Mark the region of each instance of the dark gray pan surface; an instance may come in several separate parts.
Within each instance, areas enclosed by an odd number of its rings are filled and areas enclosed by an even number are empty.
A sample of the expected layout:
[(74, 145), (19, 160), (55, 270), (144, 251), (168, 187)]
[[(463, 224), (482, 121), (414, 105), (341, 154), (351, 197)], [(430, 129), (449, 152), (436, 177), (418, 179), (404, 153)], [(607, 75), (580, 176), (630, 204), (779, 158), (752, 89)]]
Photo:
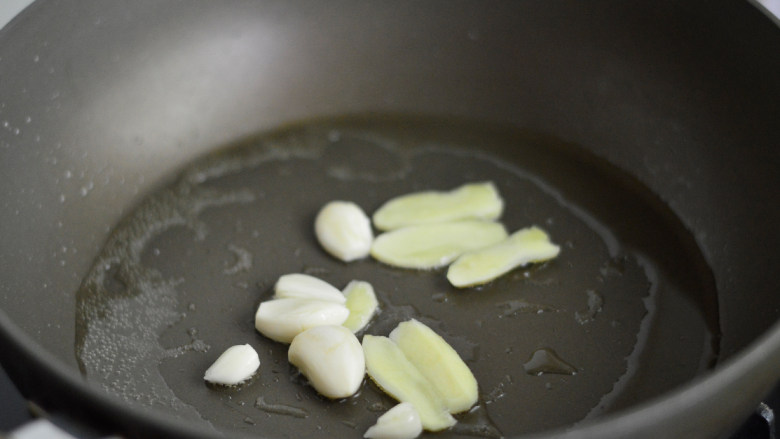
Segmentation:
[[(230, 428), (282, 437), (358, 435), (393, 403), (368, 382), (357, 396), (333, 403), (318, 397), (286, 362), (286, 346), (267, 340), (254, 331), (253, 316), (259, 301), (270, 297), (273, 284), (281, 274), (308, 272), (341, 288), (354, 278), (371, 282), (378, 293), (382, 310), (365, 332), (385, 336), (398, 322), (414, 317), (437, 329), (453, 344), (474, 371), (481, 386), (480, 404), (453, 431), (507, 436), (559, 427), (622, 408), (672, 389), (716, 363), (719, 336), (717, 302), (713, 278), (691, 237), (662, 203), (634, 180), (570, 145), (540, 136), (470, 125), (460, 121), (423, 121), (407, 118), (378, 117), (374, 119), (325, 121), (254, 139), (198, 162), (171, 186), (154, 194), (117, 227), (77, 297), (77, 354), (86, 377), (132, 403), (174, 412), (218, 429)], [(423, 272), (390, 268), (370, 259), (349, 264), (332, 259), (320, 249), (313, 234), (314, 214), (331, 199), (352, 200), (371, 212), (388, 198), (417, 190), (453, 188), (467, 181), (495, 181), (508, 206), (502, 218), (509, 231), (536, 224), (544, 227), (563, 248), (562, 256), (552, 262), (522, 269), (481, 288), (460, 291), (448, 285), (442, 270)], [(223, 349), (243, 342), (252, 344), (261, 355), (261, 375), (241, 389), (212, 389), (202, 381), (203, 372)], [(552, 350), (576, 370), (572, 373), (530, 374), (523, 369), (535, 351)]]
[[(772, 327), (780, 314), (775, 275), (780, 211), (777, 206), (780, 124), (780, 37), (777, 26), (745, 2), (670, 2), (552, 1), (426, 3), (241, 1), (225, 3), (136, 1), (131, 4), (64, 0), (38, 3), (0, 32), (0, 280), (0, 360), (25, 394), (49, 406), (104, 420), (113, 428), (140, 436), (209, 433), (194, 424), (181, 424), (161, 410), (137, 412), (120, 397), (109, 399), (84, 382), (79, 368), (77, 320), (87, 322), (76, 293), (119, 222), (166, 186), (195, 159), (212, 150), (295, 121), (347, 114), (426, 114), (457, 121), (489, 121), (496, 125), (442, 126), (430, 140), (472, 149), (484, 138), (513, 139), (511, 149), (498, 140), (486, 153), (541, 179), (566, 196), (564, 206), (541, 194), (538, 209), (511, 213), (512, 227), (564, 217), (546, 226), (555, 231), (581, 231), (598, 250), (602, 246), (571, 208), (578, 205), (608, 226), (626, 253), (643, 251), (675, 293), (658, 295), (677, 302), (656, 307), (654, 316), (692, 325), (652, 325), (662, 333), (641, 351), (650, 358), (676, 360), (637, 372), (631, 394), (641, 399), (674, 386), (663, 398), (575, 430), (571, 435), (657, 437), (661, 427), (667, 436), (713, 435), (743, 418), (777, 378), (780, 337)], [(234, 275), (241, 286), (226, 290), (253, 306), (267, 293), (269, 279), (304, 263), (292, 254), (274, 253), (276, 266), (262, 266), (267, 251), (250, 234), (260, 216), (246, 209), (262, 205), (252, 171), (196, 186), (247, 190), (254, 201), (205, 209), (197, 218), (208, 226), (202, 242), (183, 222), (150, 241), (140, 262), (171, 278), (202, 285), (232, 278), (222, 273), (244, 249), (253, 253), (253, 270)], [(175, 305), (164, 304), (158, 324), (174, 321), (152, 353), (163, 360), (162, 377), (184, 405), (227, 397), (201, 386), (189, 364), (222, 348), (200, 321), (210, 307), (199, 303), (215, 292), (175, 283)], [(604, 357), (614, 368), (603, 384), (621, 375), (623, 353), (631, 350), (647, 306), (635, 295), (623, 331), (608, 334), (630, 341)], [(572, 313), (588, 310), (586, 294), (557, 305), (566, 311), (501, 320), (541, 326), (555, 319), (583, 334)], [(474, 362), (488, 353), (472, 349), (470, 323), (425, 313)], [(284, 226), (301, 233), (326, 194), (312, 191), (302, 195)], [(403, 185), (364, 184), (376, 192), (346, 191), (370, 210)], [(235, 301), (235, 311), (216, 308), (220, 320), (242, 320), (229, 330), (255, 338), (247, 308)], [(183, 256), (204, 262), (203, 272), (186, 273), (175, 258), (155, 259), (153, 250), (188, 250)], [(478, 303), (474, 295), (452, 298), (429, 293), (413, 297), (438, 310), (455, 310), (458, 300)], [(545, 342), (581, 371), (566, 382), (594, 373), (587, 356), (570, 356), (558, 339)], [(411, 186), (454, 186), (465, 178), (437, 173), (427, 180), (416, 173), (402, 181)], [(675, 387), (709, 364), (712, 341), (719, 341), (720, 368), (697, 383)], [(605, 392), (569, 400), (574, 412), (585, 413)], [(547, 277), (567, 268), (560, 260), (532, 272), (532, 279)], [(604, 308), (589, 325), (603, 324), (615, 296), (603, 290)], [(389, 280), (377, 274), (384, 300), (396, 305), (395, 296)], [(324, 275), (336, 284), (363, 272), (341, 273), (331, 267)], [(524, 339), (512, 354), (524, 361), (533, 339)], [(643, 280), (629, 257), (623, 279)], [(432, 291), (440, 277), (418, 276), (413, 279)], [(313, 183), (331, 181), (316, 168), (306, 171)], [(312, 253), (314, 269), (334, 263), (319, 253)], [(253, 429), (236, 413), (221, 422)], [(396, 271), (360, 264), (348, 269), (375, 269), (389, 277)], [(397, 142), (398, 126), (390, 126), (382, 137)], [(505, 429), (498, 404), (492, 408), (497, 426)], [(558, 397), (565, 388), (553, 382), (548, 394)], [(214, 254), (198, 254), (212, 239)], [(670, 241), (680, 252), (667, 259)], [(484, 386), (488, 393), (498, 386), (495, 378)], [(579, 288), (595, 280), (583, 274)], [(554, 421), (543, 418), (532, 430)], [(649, 224), (661, 229), (643, 235)], [(385, 162), (369, 153), (366, 160)]]

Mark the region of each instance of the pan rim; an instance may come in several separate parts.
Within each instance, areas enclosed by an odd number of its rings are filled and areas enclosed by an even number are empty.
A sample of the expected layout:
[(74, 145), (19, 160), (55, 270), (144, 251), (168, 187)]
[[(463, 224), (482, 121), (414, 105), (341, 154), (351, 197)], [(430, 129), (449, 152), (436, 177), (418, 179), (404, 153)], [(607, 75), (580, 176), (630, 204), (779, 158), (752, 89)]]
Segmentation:
[[(655, 437), (660, 421), (668, 428), (670, 423), (675, 423), (674, 434), (666, 437), (710, 437), (714, 434), (725, 434), (750, 414), (733, 410), (741, 404), (730, 402), (726, 405), (719, 395), (740, 395), (743, 401), (752, 402), (745, 407), (755, 407), (777, 382), (778, 376), (771, 365), (780, 363), (780, 322), (777, 322), (753, 342), (715, 368), (669, 392), (642, 402), (630, 408), (570, 426), (519, 436), (526, 439), (583, 439), (588, 438)], [(82, 417), (99, 414), (104, 415), (109, 419), (108, 427), (114, 427), (130, 437), (177, 437), (208, 438), (225, 437), (217, 432), (208, 432), (173, 417), (129, 405), (88, 383), (83, 376), (49, 352), (14, 323), (4, 311), (0, 309), (0, 348), (13, 355), (4, 355), (2, 362), (15, 384), (21, 380), (18, 368), (23, 367), (33, 381), (56, 385), (62, 394), (39, 402), (41, 395), (28, 394), (31, 390), (19, 385), (24, 396), (50, 410), (59, 410), (77, 420), (86, 422)], [(22, 366), (10, 367), (10, 358), (23, 360)], [(236, 431), (229, 434), (239, 437), (254, 437)], [(66, 401), (81, 400), (78, 409)]]

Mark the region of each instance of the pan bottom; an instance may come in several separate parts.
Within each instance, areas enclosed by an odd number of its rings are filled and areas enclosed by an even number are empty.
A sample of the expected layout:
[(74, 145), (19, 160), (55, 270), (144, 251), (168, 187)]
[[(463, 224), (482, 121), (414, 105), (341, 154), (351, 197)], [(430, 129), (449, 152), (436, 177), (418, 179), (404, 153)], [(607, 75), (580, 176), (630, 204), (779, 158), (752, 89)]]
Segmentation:
[[(480, 402), (469, 412), (458, 416), (459, 424), (438, 436), (509, 436), (569, 425), (628, 407), (672, 389), (712, 367), (717, 360), (719, 335), (717, 301), (713, 278), (690, 233), (663, 202), (633, 177), (574, 145), (536, 133), (460, 121), (404, 117), (375, 116), (318, 120), (284, 128), (223, 148), (191, 165), (171, 184), (152, 194), (116, 227), (78, 293), (76, 357), (87, 380), (133, 404), (202, 422), (207, 429), (272, 437), (358, 436), (394, 403), (367, 380), (356, 396), (333, 402), (318, 396), (286, 361), (286, 346), (264, 338), (254, 330), (254, 313), (279, 276), (293, 272), (311, 273), (342, 289), (353, 278), (373, 283), (382, 309), (364, 333), (386, 335), (398, 322), (415, 317), (445, 336), (472, 369), (480, 386)], [(313, 231), (313, 219), (322, 204), (335, 199), (354, 201), (370, 214), (388, 198), (419, 190), (445, 190), (473, 181), (493, 181), (507, 203), (501, 220), (510, 232), (531, 225), (541, 225), (562, 248), (559, 258), (547, 263), (521, 268), (480, 288), (457, 290), (448, 284), (443, 272), (394, 269), (369, 259), (346, 264), (329, 257), (317, 244)], [(245, 342), (255, 347), (261, 358), (260, 372), (249, 382), (237, 388), (214, 388), (203, 383), (203, 372), (226, 347)]]

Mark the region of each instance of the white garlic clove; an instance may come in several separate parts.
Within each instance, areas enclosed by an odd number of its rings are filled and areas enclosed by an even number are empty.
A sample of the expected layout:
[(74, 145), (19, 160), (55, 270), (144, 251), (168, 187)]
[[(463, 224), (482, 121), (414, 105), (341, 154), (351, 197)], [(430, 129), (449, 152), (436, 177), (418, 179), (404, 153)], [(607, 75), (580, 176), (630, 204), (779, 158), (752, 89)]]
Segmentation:
[(368, 257), (373, 237), (370, 220), (360, 207), (354, 203), (345, 201), (333, 201), (326, 204), (318, 213), (315, 220), (315, 234), (322, 247), (331, 255), (346, 262)]
[(216, 384), (229, 386), (238, 384), (248, 379), (256, 372), (260, 365), (260, 361), (257, 353), (249, 344), (233, 346), (224, 351), (210, 367), (205, 371), (204, 380)]
[(420, 225), (401, 228), (380, 235), (375, 239), (371, 249), (371, 255), (376, 259), (389, 265), (405, 268), (424, 269), (432, 269), (447, 265), (463, 253), (489, 246), (504, 240), (507, 236), (506, 229), (501, 223), (477, 220), (466, 220), (453, 222)]
[(476, 379), (471, 371), (455, 350), (448, 344), (446, 340), (426, 325), (413, 319), (401, 323), (390, 333), (389, 338), (396, 343), (405, 356), (432, 385), (442, 399), (450, 413), (464, 412), (472, 407), (478, 399), (478, 387)]
[(370, 427), (365, 433), (363, 437), (371, 439), (412, 439), (417, 437), (421, 434), (423, 429), (419, 414), (411, 403), (404, 402), (396, 405), (378, 418), (376, 424)]
[(354, 394), (359, 388), (363, 381), (365, 373), (365, 361), (362, 347), (360, 343), (352, 332), (343, 326), (318, 326), (307, 330), (299, 334), (293, 339), (288, 351), (288, 360), (305, 375), (313, 387), (323, 396), (334, 399), (348, 397)]
[(488, 282), (520, 266), (532, 263), (545, 261), (557, 257), (560, 251), (560, 247), (550, 242), (550, 238), (544, 230), (534, 226), (517, 231), (505, 240), (492, 246), (461, 255), (448, 269), (447, 277), (452, 285), (461, 288), (483, 284)]
[(348, 318), (349, 310), (342, 304), (329, 301), (294, 298), (283, 298), (262, 302), (258, 308), (255, 317), (255, 327), (260, 333), (273, 340), (284, 343), (289, 343), (300, 333), (310, 328), (325, 325), (340, 325)]
[(345, 303), (346, 299), (341, 292), (330, 284), (318, 278), (309, 275), (298, 273), (282, 275), (277, 281), (274, 288), (275, 294), (275, 298), (297, 298), (330, 301), (338, 303)]
[(369, 282), (354, 280), (345, 287), (343, 292), (346, 299), (345, 306), (349, 309), (350, 313), (347, 319), (342, 325), (347, 328), (356, 333), (363, 329), (368, 324), (378, 308), (378, 302), (373, 287)]
[(467, 219), (493, 220), (499, 218), (503, 210), (504, 204), (495, 185), (491, 182), (465, 184), (450, 191), (427, 191), (408, 194), (391, 199), (380, 207), (373, 215), (373, 222), (375, 227), (380, 230), (392, 230), (413, 225), (456, 221)]

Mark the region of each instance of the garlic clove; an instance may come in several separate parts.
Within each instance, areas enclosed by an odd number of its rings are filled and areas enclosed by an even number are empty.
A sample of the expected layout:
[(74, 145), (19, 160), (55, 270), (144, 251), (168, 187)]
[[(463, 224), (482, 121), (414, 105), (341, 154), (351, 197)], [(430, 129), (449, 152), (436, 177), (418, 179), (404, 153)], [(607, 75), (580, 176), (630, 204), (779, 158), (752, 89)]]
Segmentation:
[(378, 302), (372, 285), (367, 282), (354, 280), (345, 287), (343, 294), (346, 298), (345, 306), (348, 308), (350, 313), (347, 319), (342, 325), (355, 333), (363, 329), (370, 321), (378, 309)]
[(450, 413), (458, 413), (470, 409), (476, 402), (478, 398), (478, 388), (476, 379), (471, 371), (455, 350), (438, 334), (430, 328), (417, 320), (412, 320), (400, 323), (390, 334), (389, 338), (396, 343), (405, 356), (421, 373), (432, 385), (435, 390), (442, 398), (445, 405)]
[(409, 402), (416, 408), (424, 428), (431, 431), (439, 431), (450, 427), (457, 422), (448, 411), (441, 397), (435, 390), (432, 385), (406, 357), (397, 345), (387, 337), (368, 335), (363, 336), (362, 346), (364, 351), (367, 371), (372, 380), (386, 393), (400, 402)]
[(466, 219), (472, 219), (493, 220), (499, 218), (503, 210), (504, 204), (495, 185), (491, 182), (465, 184), (450, 191), (426, 191), (408, 194), (391, 199), (381, 206), (373, 215), (373, 223), (377, 229), (385, 231), (413, 225), (456, 221)]
[(461, 255), (448, 269), (447, 277), (452, 285), (461, 288), (487, 283), (520, 266), (531, 263), (540, 262), (557, 257), (560, 251), (560, 247), (550, 242), (550, 238), (544, 230), (534, 226), (517, 231), (504, 241), (488, 247)]
[(274, 288), (275, 294), (274, 298), (296, 298), (320, 300), (329, 301), (337, 303), (345, 303), (346, 299), (342, 293), (336, 288), (330, 284), (318, 278), (309, 275), (298, 273), (282, 275), (277, 281)]
[(204, 380), (216, 384), (229, 386), (238, 384), (248, 379), (256, 372), (260, 365), (260, 361), (257, 352), (248, 344), (243, 345), (235, 345), (225, 350), (209, 368), (205, 371)]
[(463, 253), (492, 245), (504, 240), (507, 236), (506, 229), (501, 223), (477, 220), (466, 220), (454, 222), (421, 225), (405, 227), (381, 234), (375, 239), (371, 249), (371, 255), (381, 262), (398, 267), (420, 269), (432, 269), (447, 265)]
[(293, 339), (288, 352), (288, 360), (302, 372), (317, 391), (324, 396), (333, 399), (349, 397), (358, 390), (363, 381), (365, 373), (365, 363), (364, 354), (360, 343), (352, 332), (343, 326), (319, 326), (308, 329), (299, 334)]
[(342, 201), (333, 201), (326, 204), (318, 213), (315, 219), (315, 234), (321, 246), (331, 255), (346, 262), (364, 258), (368, 256), (373, 238), (370, 219), (358, 205), (352, 202)]
[(413, 405), (407, 402), (403, 402), (396, 405), (378, 418), (376, 424), (370, 427), (365, 433), (363, 437), (373, 439), (412, 439), (418, 437), (422, 432), (422, 424), (419, 415)]
[(255, 317), (255, 327), (263, 335), (273, 340), (284, 343), (290, 343), (296, 335), (310, 328), (325, 325), (340, 325), (348, 318), (349, 310), (342, 304), (329, 301), (295, 298), (282, 298), (262, 302), (258, 308)]

